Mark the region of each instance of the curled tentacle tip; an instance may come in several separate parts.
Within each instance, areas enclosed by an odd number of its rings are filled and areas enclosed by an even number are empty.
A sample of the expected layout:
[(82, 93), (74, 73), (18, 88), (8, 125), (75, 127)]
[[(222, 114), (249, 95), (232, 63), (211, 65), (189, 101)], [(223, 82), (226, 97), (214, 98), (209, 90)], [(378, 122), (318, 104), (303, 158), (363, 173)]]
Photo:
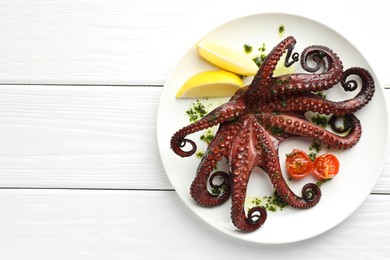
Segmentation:
[(342, 82), (342, 87), (343, 87), (345, 91), (350, 92), (355, 91), (357, 89), (358, 85), (357, 81), (355, 80), (350, 80), (345, 82)]
[(267, 212), (265, 208), (263, 207), (257, 206), (250, 209), (249, 208), (247, 220), (249, 224), (258, 226), (259, 228), (266, 220), (267, 216)]
[(321, 190), (318, 185), (317, 185), (313, 183), (307, 183), (302, 189), (302, 195), (304, 200), (308, 203), (313, 204), (309, 206), (314, 206), (319, 200), (321, 196)]
[(288, 61), (287, 57), (284, 64), (285, 67), (289, 67), (295, 63), (299, 61), (299, 53), (296, 52), (292, 54), (291, 57), (291, 61)]
[(347, 133), (353, 126), (352, 120), (352, 116), (353, 115), (349, 114), (342, 117), (343, 121), (342, 125), (337, 125), (337, 121), (341, 118), (333, 114), (329, 121), (329, 124), (332, 130), (337, 133), (342, 134)]
[(221, 196), (226, 194), (226, 193), (230, 194), (231, 193), (230, 184), (230, 175), (222, 171), (218, 171), (211, 174), (208, 181), (210, 186), (212, 190), (211, 194), (217, 196)]
[[(178, 155), (182, 157), (188, 157), (192, 155), (196, 152), (197, 147), (194, 141), (193, 141), (189, 139), (184, 139), (186, 138), (175, 140), (172, 137), (171, 144), (171, 149)], [(186, 143), (190, 144), (191, 148), (190, 150), (186, 151), (185, 151), (181, 148), (183, 148), (188, 144)]]
[(299, 54), (297, 52), (293, 53), (293, 51), (294, 45), (290, 45), (287, 50), (287, 54), (285, 59), (284, 64), (285, 67), (289, 67), (295, 63), (299, 61)]

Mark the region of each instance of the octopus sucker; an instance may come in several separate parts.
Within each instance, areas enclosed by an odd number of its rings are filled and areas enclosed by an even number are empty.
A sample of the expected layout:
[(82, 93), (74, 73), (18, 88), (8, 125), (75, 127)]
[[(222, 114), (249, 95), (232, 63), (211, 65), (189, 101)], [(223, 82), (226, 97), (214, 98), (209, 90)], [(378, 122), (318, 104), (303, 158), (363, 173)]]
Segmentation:
[[(362, 134), (362, 126), (360, 120), (353, 114), (365, 106), (371, 101), (375, 91), (375, 82), (370, 72), (366, 68), (356, 67), (344, 68), (340, 57), (329, 47), (318, 45), (307, 46), (300, 55), (294, 51), (296, 40), (290, 35), (272, 49), (249, 85), (237, 91), (228, 102), (216, 108), (200, 120), (182, 128), (172, 135), (170, 144), (173, 151), (182, 158), (193, 155), (196, 150), (196, 143), (187, 136), (213, 126), (219, 126), (198, 166), (195, 177), (190, 188), (190, 195), (200, 206), (211, 207), (220, 205), (231, 198), (231, 217), (233, 225), (240, 231), (251, 232), (258, 229), (267, 222), (267, 210), (259, 205), (246, 210), (245, 205), (248, 183), (255, 166), (260, 167), (268, 176), (271, 184), (280, 198), (293, 208), (300, 209), (308, 209), (319, 203), (322, 195), (320, 187), (313, 183), (305, 183), (300, 194), (295, 194), (290, 188), (284, 177), (280, 164), (278, 149), (281, 142), (288, 138), (303, 137), (314, 139), (330, 148), (342, 150), (351, 148), (359, 141)], [(358, 92), (353, 98), (335, 102), (313, 93), (336, 87), (340, 87), (349, 92), (354, 91)], [(290, 66), (294, 63), (299, 64), (305, 72), (276, 76), (272, 76), (277, 64), (286, 51), (285, 65)], [(331, 119), (331, 131), (311, 122), (304, 116), (308, 111), (328, 115)], [(228, 171), (224, 172), (215, 168), (222, 159), (226, 160)], [(337, 126), (336, 120), (344, 119), (342, 127)]]

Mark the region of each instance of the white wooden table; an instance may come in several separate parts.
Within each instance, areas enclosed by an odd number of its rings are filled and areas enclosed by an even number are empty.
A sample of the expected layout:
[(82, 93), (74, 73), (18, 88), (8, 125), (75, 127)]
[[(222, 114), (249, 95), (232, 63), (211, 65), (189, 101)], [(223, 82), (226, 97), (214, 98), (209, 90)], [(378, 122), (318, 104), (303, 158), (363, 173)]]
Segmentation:
[[(0, 8), (0, 259), (230, 259), (245, 258), (280, 259), (287, 256), (291, 259), (385, 259), (390, 255), (390, 156), (387, 161), (377, 185), (364, 203), (352, 216), (332, 230), (312, 239), (292, 244), (272, 246), (248, 243), (227, 236), (207, 225), (192, 213), (177, 196), (163, 169), (156, 144), (156, 123), (157, 107), (164, 82), (180, 57), (187, 48), (212, 28), (237, 17), (260, 12), (279, 12), (303, 15), (333, 27), (357, 46), (366, 56), (377, 70), (381, 85), (390, 87), (389, 59), (390, 31), (390, 2), (378, 0), (350, 1), (327, 4), (322, 1), (303, 1), (299, 4), (288, 1), (242, 1), (118, 0), (51, 0), (1, 0)], [(384, 92), (390, 97), (390, 89)]]

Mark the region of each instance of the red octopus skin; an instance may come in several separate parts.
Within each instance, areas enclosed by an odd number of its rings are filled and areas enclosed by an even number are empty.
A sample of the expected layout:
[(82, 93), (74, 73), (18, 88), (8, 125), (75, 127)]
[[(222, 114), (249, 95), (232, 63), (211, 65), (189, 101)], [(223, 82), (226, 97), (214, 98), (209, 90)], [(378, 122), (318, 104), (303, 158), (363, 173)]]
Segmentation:
[[(258, 206), (246, 211), (244, 207), (249, 178), (254, 167), (258, 166), (266, 172), (276, 192), (288, 205), (300, 209), (306, 209), (314, 206), (321, 200), (321, 190), (315, 183), (307, 183), (302, 189), (302, 195), (298, 196), (290, 189), (283, 176), (279, 161), (278, 148), (280, 143), (287, 138), (299, 136), (316, 139), (329, 147), (337, 149), (350, 149), (358, 142), (362, 133), (362, 127), (359, 120), (353, 113), (359, 110), (369, 103), (375, 91), (375, 83), (369, 71), (359, 67), (352, 67), (345, 70), (339, 57), (329, 47), (318, 45), (309, 46), (300, 54), (300, 65), (307, 73), (295, 73), (273, 77), (273, 72), (282, 55), (287, 51), (286, 67), (299, 60), (297, 53), (292, 54), (296, 41), (292, 35), (283, 40), (270, 52), (249, 86), (242, 88), (226, 103), (218, 107), (196, 122), (182, 128), (172, 135), (171, 142), (171, 149), (181, 157), (192, 156), (196, 150), (196, 143), (186, 137), (191, 134), (218, 125), (218, 129), (197, 169), (195, 178), (190, 189), (191, 196), (199, 204), (206, 207), (213, 207), (219, 205), (232, 197), (231, 218), (236, 228), (243, 232), (251, 232), (262, 226), (267, 218), (266, 208)], [(346, 118), (349, 126), (347, 134), (341, 135), (323, 128), (306, 119), (304, 114), (309, 111)], [(340, 86), (346, 91), (354, 91), (359, 84), (356, 80), (347, 80), (353, 75), (361, 80), (361, 89), (355, 97), (347, 100), (334, 102), (312, 93)], [(224, 158), (228, 161), (228, 172), (216, 171), (217, 163)], [(314, 68), (308, 65), (309, 59), (315, 62)], [(216, 178), (222, 179), (222, 184), (213, 183)], [(221, 191), (216, 194), (210, 191), (210, 187)], [(278, 133), (272, 132), (273, 127), (279, 129)], [(186, 151), (182, 150), (189, 145), (190, 149)]]

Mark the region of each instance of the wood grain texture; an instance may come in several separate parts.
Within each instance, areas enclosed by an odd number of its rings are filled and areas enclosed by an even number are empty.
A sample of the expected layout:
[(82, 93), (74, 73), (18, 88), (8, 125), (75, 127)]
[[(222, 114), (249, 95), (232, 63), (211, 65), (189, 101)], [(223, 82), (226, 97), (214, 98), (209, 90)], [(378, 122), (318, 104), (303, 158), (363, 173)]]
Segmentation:
[[(390, 223), (390, 157), (389, 153), (382, 173), (372, 193), (358, 210), (337, 227), (313, 239), (293, 244), (274, 246), (251, 244), (226, 236), (203, 222), (184, 205), (174, 191), (163, 169), (156, 143), (156, 120), (158, 104), (164, 82), (180, 57), (193, 43), (211, 29), (235, 18), (261, 12), (278, 12), (302, 15), (333, 27), (362, 50), (375, 69), (380, 81), (390, 87), (388, 68), (390, 35), (390, 1), (376, 0), (339, 1), (336, 6), (305, 0), (295, 3), (285, 0), (260, 3), (256, 0), (233, 1), (125, 0), (1, 0), (0, 6), (0, 259), (8, 260), (31, 259), (49, 260), (164, 259), (237, 259), (241, 258), (284, 259), (387, 259), (390, 254), (388, 246)], [(390, 98), (390, 89), (386, 89), (386, 97)]]
[(338, 1), (337, 6), (323, 4), (319, 7), (310, 0), (306, 0), (292, 4), (289, 0), (270, 1), (265, 4), (252, 0), (226, 2), (222, 0), (209, 1), (205, 0), (189, 1), (168, 0), (163, 2), (158, 0), (70, 0), (66, 1), (58, 0), (47, 1), (43, 0), (2, 0), (0, 6), (0, 83), (39, 83), (108, 84), (163, 84), (181, 55), (202, 36), (212, 29), (230, 20), (247, 15), (264, 12), (278, 12), (302, 15), (326, 24), (338, 31), (362, 50), (374, 66), (383, 83), (390, 83), (390, 75), (386, 72), (387, 62), (390, 58), (387, 49), (390, 39), (390, 2), (379, 0)]
[[(82, 86), (7, 86), (0, 86), (0, 148), (0, 187), (68, 188), (144, 189), (173, 189), (166, 175), (159, 156), (156, 137), (156, 120), (158, 103), (163, 88), (146, 86), (132, 87)], [(375, 193), (390, 193), (390, 157), (388, 157), (383, 173), (373, 191)], [(390, 97), (390, 91), (386, 90), (386, 95)]]
[(156, 116), (158, 102), (162, 88), (150, 87), (57, 86), (0, 86), (0, 93), (0, 153), (0, 186), (15, 187), (104, 188), (157, 189), (171, 187), (162, 168), (156, 142)]
[[(288, 245), (270, 246), (249, 243), (229, 237), (211, 227), (195, 216), (180, 200), (175, 192), (163, 191), (120, 191), (6, 190), (0, 190), (0, 207), (3, 211), (0, 215), (0, 249), (3, 260), (18, 259), (64, 260), (113, 259), (117, 260), (124, 259), (215, 259), (217, 255), (225, 259), (249, 258), (278, 259), (311, 259), (315, 253), (315, 259), (386, 259), (390, 253), (388, 245), (388, 231), (390, 227), (390, 196), (371, 195), (361, 207), (346, 221), (326, 233), (312, 239)], [(382, 211), (378, 212), (379, 207)]]

